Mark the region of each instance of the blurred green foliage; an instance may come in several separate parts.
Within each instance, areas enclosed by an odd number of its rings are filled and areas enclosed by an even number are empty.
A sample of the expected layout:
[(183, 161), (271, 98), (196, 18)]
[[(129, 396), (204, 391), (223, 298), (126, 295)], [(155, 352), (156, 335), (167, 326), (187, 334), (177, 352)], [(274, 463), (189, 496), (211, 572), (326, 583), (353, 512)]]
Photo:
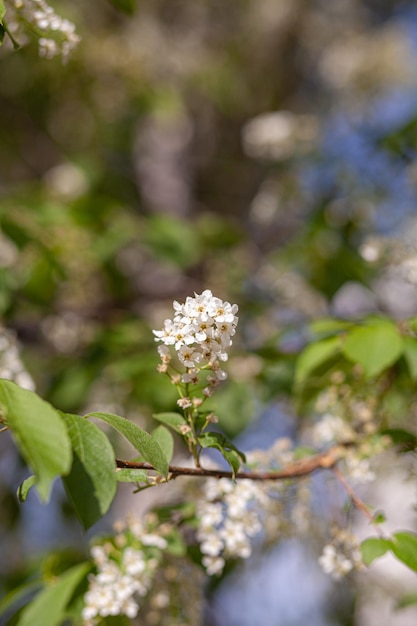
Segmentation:
[[(334, 312), (338, 291), (352, 281), (373, 293), (372, 306), (381, 313), (394, 313), (376, 291), (387, 264), (370, 262), (360, 251), (370, 234), (390, 232), (384, 225), (386, 211), (406, 217), (398, 198), (415, 179), (417, 105), (412, 102), (401, 120), (383, 125), (370, 115), (387, 94), (415, 93), (415, 79), (406, 72), (407, 34), (404, 25), (411, 2), (394, 2), (310, 3), (258, 0), (224, 2), (172, 0), (86, 2), (59, 3), (59, 9), (76, 23), (83, 40), (67, 64), (38, 58), (33, 41), (16, 52), (4, 46), (0, 53), (0, 310), (3, 325), (17, 334), (24, 360), (42, 396), (66, 412), (109, 411), (126, 415), (146, 427), (153, 412), (175, 410), (176, 391), (156, 373), (157, 356), (152, 334), (170, 314), (172, 301), (210, 287), (216, 294), (240, 305), (240, 328), (229, 366), (230, 382), (212, 399), (226, 435), (237, 435), (267, 402), (293, 397), (296, 356), (310, 338), (309, 321)], [(283, 110), (313, 117), (317, 126), (305, 151), (290, 137), (291, 150), (280, 157), (252, 157), (242, 138), (245, 127), (257, 114)], [(9, 483), (0, 486), (0, 523), (6, 528), (15, 518)], [(403, 410), (404, 400), (393, 393), (385, 399)], [(415, 353), (405, 353), (415, 374)], [(338, 46), (345, 44), (346, 66)], [(408, 57), (409, 65), (415, 69), (416, 59)], [(400, 189), (389, 186), (396, 179)]]

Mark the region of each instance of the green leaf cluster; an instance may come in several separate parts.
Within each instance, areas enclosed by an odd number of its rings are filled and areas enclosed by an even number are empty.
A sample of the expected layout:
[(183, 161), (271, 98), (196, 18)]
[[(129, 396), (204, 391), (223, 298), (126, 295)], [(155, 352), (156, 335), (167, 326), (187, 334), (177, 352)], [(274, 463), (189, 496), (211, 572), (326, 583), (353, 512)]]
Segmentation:
[(417, 340), (410, 336), (403, 336), (398, 325), (389, 319), (377, 317), (371, 317), (360, 324), (356, 324), (334, 320), (322, 320), (313, 324), (312, 329), (316, 339), (303, 350), (298, 359), (296, 367), (295, 381), (298, 386), (303, 386), (315, 375), (337, 363), (343, 367), (343, 362), (352, 363), (361, 367), (364, 377), (369, 380), (375, 378), (392, 366), (403, 356), (408, 366), (410, 375), (414, 380), (417, 376)]
[(369, 566), (375, 559), (379, 558), (390, 551), (400, 561), (415, 572), (417, 572), (417, 534), (409, 531), (401, 531), (393, 534), (391, 538), (369, 538), (362, 542), (361, 547), (362, 558), (364, 563)]
[(0, 384), (0, 407), (2, 420), (10, 430), (20, 452), (27, 464), (33, 471), (36, 477), (36, 488), (42, 500), (48, 500), (52, 483), (59, 475), (66, 475), (70, 471), (72, 460), (72, 448), (65, 423), (59, 412), (33, 392), (21, 388), (13, 382), (1, 379)]
[(92, 412), (85, 416), (87, 418), (96, 418), (102, 420), (116, 430), (138, 450), (145, 461), (152, 465), (155, 470), (166, 476), (168, 472), (168, 463), (167, 458), (156, 439), (132, 422), (120, 416), (113, 414), (101, 412)]
[(19, 501), (25, 501), (31, 488), (35, 487), (42, 501), (48, 501), (54, 480), (61, 476), (67, 494), (82, 525), (87, 529), (99, 520), (108, 510), (115, 496), (118, 481), (125, 482), (147, 481), (147, 473), (130, 470), (116, 471), (115, 454), (108, 437), (90, 418), (96, 418), (108, 424), (127, 439), (144, 460), (163, 476), (167, 475), (169, 462), (173, 452), (173, 437), (166, 428), (160, 425), (151, 435), (125, 418), (107, 413), (92, 413), (84, 417), (57, 411), (35, 393), (21, 388), (11, 381), (1, 379), (0, 384), (0, 412), (2, 422), (10, 431), (20, 453), (33, 472), (18, 488)]
[(85, 578), (91, 567), (89, 563), (81, 563), (70, 568), (62, 574), (46, 582), (32, 581), (17, 588), (0, 603), (0, 616), (10, 612), (17, 612), (22, 601), (35, 591), (37, 592), (33, 600), (22, 609), (14, 619), (15, 626), (60, 626), (67, 618), (72, 601), (77, 589)]

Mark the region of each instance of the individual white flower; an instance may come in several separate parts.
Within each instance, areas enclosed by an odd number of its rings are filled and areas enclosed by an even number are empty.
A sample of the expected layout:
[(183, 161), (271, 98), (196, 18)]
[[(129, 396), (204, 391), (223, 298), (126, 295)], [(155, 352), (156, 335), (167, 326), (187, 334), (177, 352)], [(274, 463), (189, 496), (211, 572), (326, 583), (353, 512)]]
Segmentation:
[(228, 377), (228, 373), (223, 370), (219, 368), (215, 368), (214, 371), (214, 373), (216, 381), (220, 382), (226, 380)]
[(184, 408), (189, 408), (193, 406), (193, 404), (190, 398), (188, 397), (184, 397), (177, 400), (177, 405), (181, 408), (186, 409)]
[(175, 341), (174, 335), (176, 331), (176, 325), (169, 319), (165, 319), (163, 329), (159, 331), (157, 330), (153, 330), (153, 334), (155, 335), (155, 341), (161, 340), (166, 346), (173, 345)]
[(123, 565), (127, 574), (134, 576), (140, 574), (144, 572), (146, 567), (146, 563), (142, 552), (129, 547), (124, 550), (123, 557)]
[(120, 607), (121, 611), (120, 612), (125, 615), (129, 618), (132, 619), (136, 617), (139, 609), (139, 605), (131, 598), (128, 598), (122, 603)]
[(195, 336), (198, 343), (204, 342), (208, 337), (212, 337), (214, 333), (213, 324), (214, 326), (214, 319), (210, 318), (207, 314), (201, 314), (194, 320), (195, 330)]
[(144, 535), (141, 538), (143, 545), (148, 546), (155, 546), (162, 550), (164, 550), (167, 546), (168, 545), (166, 539), (156, 534), (149, 533)]
[(193, 368), (189, 369), (186, 373), (182, 374), (181, 379), (182, 382), (187, 384), (189, 383), (194, 384), (198, 384), (199, 380), (199, 374), (197, 370)]
[(167, 346), (163, 344), (163, 345), (158, 346), (158, 352), (163, 362), (169, 362), (171, 359), (171, 354), (168, 346)]
[(98, 545), (91, 547), (91, 554), (97, 566), (98, 565), (102, 565), (107, 562), (108, 556), (106, 551), (104, 547), (99, 545)]
[(245, 541), (245, 531), (243, 525), (234, 519), (226, 519), (224, 524), (222, 528), (219, 533), (225, 544), (226, 550), (233, 554), (235, 551), (238, 545)]
[(56, 41), (52, 39), (41, 37), (38, 42), (39, 48), (39, 56), (44, 57), (48, 59), (52, 59), (52, 58), (60, 53), (58, 45)]
[(89, 622), (97, 615), (97, 611), (96, 607), (92, 604), (87, 604), (82, 610), (82, 618), (84, 622), (84, 623)]
[(178, 352), (178, 356), (179, 360), (183, 363), (185, 367), (190, 368), (194, 368), (196, 363), (198, 362), (201, 357), (201, 353), (197, 350), (195, 350), (192, 346), (188, 345), (184, 345), (179, 348)]
[(195, 338), (193, 334), (193, 327), (188, 324), (181, 327), (178, 324), (174, 332), (175, 346), (175, 350), (178, 351), (183, 345), (189, 346), (195, 342)]
[(224, 543), (216, 534), (212, 534), (205, 538), (200, 545), (201, 553), (211, 556), (217, 556), (221, 553), (224, 548)]
[(214, 575), (221, 574), (225, 565), (225, 561), (222, 557), (203, 556), (202, 562), (205, 568), (208, 575)]

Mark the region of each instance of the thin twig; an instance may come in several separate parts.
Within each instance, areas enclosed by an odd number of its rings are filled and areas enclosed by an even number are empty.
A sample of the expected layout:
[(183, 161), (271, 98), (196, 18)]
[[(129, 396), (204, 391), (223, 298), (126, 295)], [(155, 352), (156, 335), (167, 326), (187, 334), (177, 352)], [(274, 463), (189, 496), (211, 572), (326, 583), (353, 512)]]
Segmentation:
[[(246, 479), (259, 481), (272, 480), (281, 480), (295, 478), (311, 474), (317, 470), (334, 468), (335, 464), (345, 455), (345, 445), (335, 445), (324, 452), (316, 455), (295, 461), (282, 470), (264, 472), (256, 471), (242, 471), (235, 474), (235, 479)], [(190, 476), (206, 478), (208, 477), (223, 478), (233, 478), (233, 473), (230, 471), (207, 469), (194, 467), (193, 468), (170, 465), (168, 472), (168, 480), (173, 479), (179, 476)], [(154, 470), (151, 464), (144, 462), (139, 462), (127, 461), (116, 459), (116, 463), (117, 467), (122, 468)]]
[(374, 517), (367, 506), (365, 504), (357, 495), (341, 473), (338, 468), (334, 466), (332, 469), (333, 473), (350, 497), (352, 501), (356, 508), (363, 512), (372, 524), (375, 524), (375, 520)]

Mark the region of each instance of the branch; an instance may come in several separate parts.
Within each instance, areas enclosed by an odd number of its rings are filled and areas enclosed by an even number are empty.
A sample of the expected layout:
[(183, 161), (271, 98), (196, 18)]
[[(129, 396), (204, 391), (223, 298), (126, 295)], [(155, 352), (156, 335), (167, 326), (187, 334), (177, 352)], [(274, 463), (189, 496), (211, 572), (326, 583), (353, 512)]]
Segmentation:
[(365, 504), (357, 495), (341, 473), (340, 472), (337, 467), (333, 467), (332, 470), (335, 476), (344, 488), (347, 493), (351, 499), (353, 503), (357, 509), (361, 510), (371, 523), (376, 523), (373, 516)]
[[(256, 471), (242, 471), (235, 474), (235, 479), (245, 479), (261, 481), (270, 480), (284, 480), (308, 475), (318, 470), (334, 468), (337, 462), (342, 459), (345, 454), (346, 445), (340, 444), (331, 447), (325, 452), (309, 457), (295, 461), (282, 470), (264, 472)], [(193, 467), (193, 468), (170, 465), (167, 481), (182, 475), (185, 476), (225, 478), (233, 479), (233, 473), (230, 471), (208, 469)], [(155, 470), (149, 463), (128, 461), (116, 459), (117, 468), (121, 468)]]

